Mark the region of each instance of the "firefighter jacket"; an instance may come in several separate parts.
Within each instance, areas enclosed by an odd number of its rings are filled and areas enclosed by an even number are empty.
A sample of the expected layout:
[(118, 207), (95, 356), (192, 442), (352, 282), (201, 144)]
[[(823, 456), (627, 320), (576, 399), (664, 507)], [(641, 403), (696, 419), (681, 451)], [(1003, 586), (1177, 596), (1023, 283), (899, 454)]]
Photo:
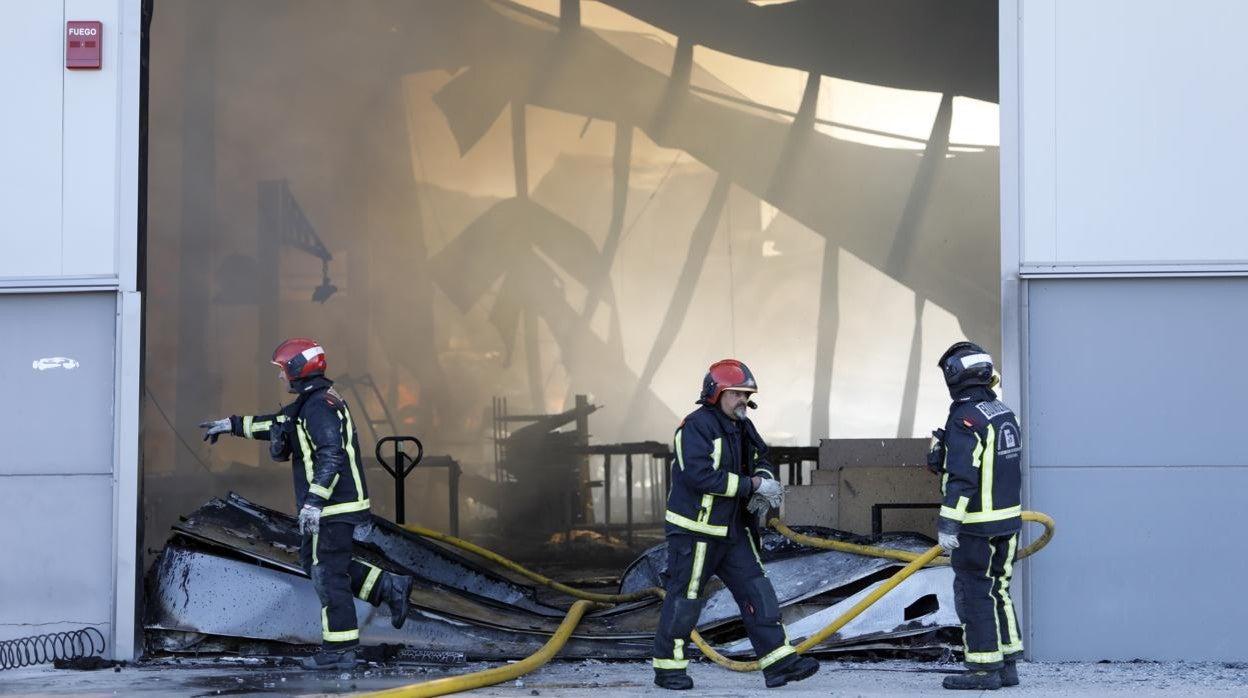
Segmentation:
[(247, 438), (270, 441), (270, 452), (274, 460), (291, 460), (297, 510), (306, 503), (322, 508), (322, 516), (353, 523), (363, 523), (369, 519), (369, 502), (357, 433), (348, 406), (327, 378), (315, 377), (299, 383), (299, 398), (274, 414), (231, 417), (233, 434)]
[(745, 506), (753, 491), (751, 476), (776, 479), (775, 467), (766, 460), (767, 447), (749, 419), (738, 421), (729, 418), (715, 405), (705, 405), (684, 418), (674, 435), (675, 460), (672, 465), (665, 528), (666, 534), (691, 534), (712, 539), (734, 537), (744, 528), (738, 523), (746, 521)]
[(942, 503), (939, 522), (940, 531), (946, 533), (963, 533), (979, 536), (996, 536), (1018, 531), (1021, 527), (1021, 431), (1016, 417), (1010, 408), (995, 398), (996, 394), (988, 387), (976, 386), (960, 394), (952, 405), (944, 431), (944, 459), (942, 471)]

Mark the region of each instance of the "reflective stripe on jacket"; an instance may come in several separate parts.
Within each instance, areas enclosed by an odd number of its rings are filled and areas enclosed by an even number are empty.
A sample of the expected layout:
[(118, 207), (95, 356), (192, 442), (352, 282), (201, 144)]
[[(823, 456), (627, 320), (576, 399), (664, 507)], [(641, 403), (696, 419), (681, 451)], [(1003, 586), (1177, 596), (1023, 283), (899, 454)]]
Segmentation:
[[(670, 474), (671, 489), (668, 496), (665, 531), (669, 534), (691, 534), (714, 538), (724, 538), (735, 534), (740, 519), (737, 511), (743, 508), (753, 492), (750, 476), (776, 478), (775, 468), (765, 458), (767, 447), (749, 419), (738, 422), (729, 418), (716, 406), (706, 405), (688, 415), (675, 432), (673, 445), (676, 457)], [(744, 460), (742, 454), (743, 434), (748, 445)]]
[(979, 388), (966, 399), (953, 404), (945, 428), (945, 457), (942, 480), (942, 506), (940, 512), (940, 531), (994, 537), (1021, 529), (1021, 430), (1015, 414), (987, 388)]
[(322, 508), (322, 516), (336, 516), (361, 523), (369, 517), (369, 502), (358, 436), (349, 408), (327, 378), (313, 378), (305, 383), (304, 390), (296, 400), (275, 414), (232, 418), (235, 434), (247, 438), (271, 441), (271, 455), (280, 460), (290, 455), (297, 508), (308, 502)]

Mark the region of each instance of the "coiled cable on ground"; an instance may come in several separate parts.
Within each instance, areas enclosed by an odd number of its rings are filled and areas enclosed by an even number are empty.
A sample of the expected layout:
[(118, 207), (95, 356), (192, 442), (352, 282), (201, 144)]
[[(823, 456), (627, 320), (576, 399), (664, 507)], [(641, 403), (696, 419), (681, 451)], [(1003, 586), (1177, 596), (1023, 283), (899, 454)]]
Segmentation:
[(12, 669), (57, 661), (78, 659), (101, 654), (105, 648), (105, 638), (99, 630), (92, 626), (79, 630), (51, 633), (9, 640), (0, 641), (0, 670)]
[[(531, 672), (549, 661), (563, 646), (587, 610), (596, 606), (640, 600), (649, 597), (664, 598), (664, 589), (653, 587), (626, 594), (605, 594), (582, 591), (553, 580), (480, 546), (435, 530), (408, 524), (404, 529), (421, 536), (434, 539), (492, 561), (543, 586), (577, 598), (563, 621), (552, 636), (538, 652), (518, 662), (479, 672), (449, 677), (368, 694), (374, 696), (392, 698), (428, 698), (500, 683)], [(776, 517), (768, 523), (787, 538), (805, 546), (901, 560), (909, 563), (845, 613), (794, 647), (798, 653), (806, 652), (831, 636), (911, 575), (929, 564), (948, 564), (948, 557), (940, 557), (941, 547), (934, 546), (922, 554), (824, 539), (796, 533)], [(757, 661), (744, 662), (724, 657), (694, 630), (690, 638), (708, 659), (732, 671), (747, 672), (760, 670)], [(1048, 544), (1055, 531), (1054, 520), (1041, 512), (1022, 512), (1022, 520), (1041, 523), (1045, 528), (1045, 534), (1019, 552), (1018, 559), (1030, 556)]]

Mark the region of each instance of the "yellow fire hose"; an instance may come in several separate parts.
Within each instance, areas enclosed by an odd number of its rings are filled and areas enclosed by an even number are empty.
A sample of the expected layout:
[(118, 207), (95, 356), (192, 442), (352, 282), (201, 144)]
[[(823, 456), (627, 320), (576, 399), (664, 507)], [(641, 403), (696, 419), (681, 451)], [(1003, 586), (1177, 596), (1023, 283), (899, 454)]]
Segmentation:
[(574, 602), (564, 619), (549, 640), (535, 653), (518, 662), (467, 674), (443, 678), (368, 694), (368, 696), (402, 696), (408, 698), (426, 698), (475, 689), (504, 682), (535, 670), (549, 661), (563, 646), (587, 610), (599, 604), (585, 600), (579, 600)]
[[(919, 558), (922, 554), (870, 546), (860, 545), (811, 537), (795, 532), (777, 518), (773, 518), (767, 523), (789, 540), (806, 546), (911, 562)], [(1038, 539), (1022, 549), (1017, 555), (1016, 560), (1027, 558), (1046, 546), (1054, 534), (1055, 522), (1048, 515), (1038, 512), (1024, 511), (1021, 515), (1022, 520), (1041, 523), (1046, 530)], [(931, 561), (936, 565), (949, 565), (948, 557), (938, 556)]]
[[(652, 596), (662, 598), (664, 590), (654, 587), (626, 594), (603, 594), (582, 591), (550, 579), (480, 546), (435, 530), (409, 524), (403, 528), (413, 533), (442, 542), (492, 561), (541, 585), (577, 598), (556, 631), (540, 650), (521, 661), (487, 670), (420, 683), (368, 694), (380, 697), (429, 698), (501, 683), (529, 673), (548, 662), (563, 646), (587, 610), (594, 607), (639, 600)], [(788, 539), (806, 546), (905, 561), (909, 563), (838, 618), (796, 646), (797, 653), (806, 652), (831, 636), (911, 575), (928, 564), (948, 564), (948, 557), (939, 557), (941, 550), (937, 545), (921, 554), (817, 538), (796, 533), (776, 517), (768, 523)], [(742, 662), (725, 657), (708, 644), (695, 629), (690, 636), (705, 656), (717, 664), (733, 671), (747, 672), (759, 670), (758, 661)], [(1026, 558), (1046, 546), (1055, 532), (1055, 522), (1045, 514), (1027, 511), (1022, 513), (1022, 520), (1041, 523), (1046, 530), (1039, 538), (1020, 552), (1017, 559)]]

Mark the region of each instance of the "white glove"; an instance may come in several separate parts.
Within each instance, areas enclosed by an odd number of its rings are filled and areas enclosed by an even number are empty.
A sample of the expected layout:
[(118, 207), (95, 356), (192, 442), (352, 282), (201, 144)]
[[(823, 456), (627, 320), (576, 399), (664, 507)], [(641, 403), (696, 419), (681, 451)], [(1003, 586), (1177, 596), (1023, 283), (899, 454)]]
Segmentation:
[(321, 515), (321, 509), (306, 503), (300, 511), (298, 518), (299, 529), (300, 535), (315, 535), (319, 533), (319, 522)]
[(231, 418), (226, 418), (207, 421), (199, 423), (199, 427), (207, 430), (204, 436), (204, 440), (214, 445), (219, 437), (220, 434), (232, 432)]
[(959, 547), (958, 535), (950, 533), (938, 533), (938, 539), (940, 547), (944, 550), (945, 553), (949, 553), (954, 549)]
[(756, 493), (751, 496), (747, 505), (747, 511), (756, 516), (761, 515), (765, 515), (771, 508), (765, 498)]
[(784, 488), (779, 481), (769, 478), (760, 478), (760, 483), (754, 494), (765, 500), (768, 506), (774, 509), (780, 507), (784, 496)]

